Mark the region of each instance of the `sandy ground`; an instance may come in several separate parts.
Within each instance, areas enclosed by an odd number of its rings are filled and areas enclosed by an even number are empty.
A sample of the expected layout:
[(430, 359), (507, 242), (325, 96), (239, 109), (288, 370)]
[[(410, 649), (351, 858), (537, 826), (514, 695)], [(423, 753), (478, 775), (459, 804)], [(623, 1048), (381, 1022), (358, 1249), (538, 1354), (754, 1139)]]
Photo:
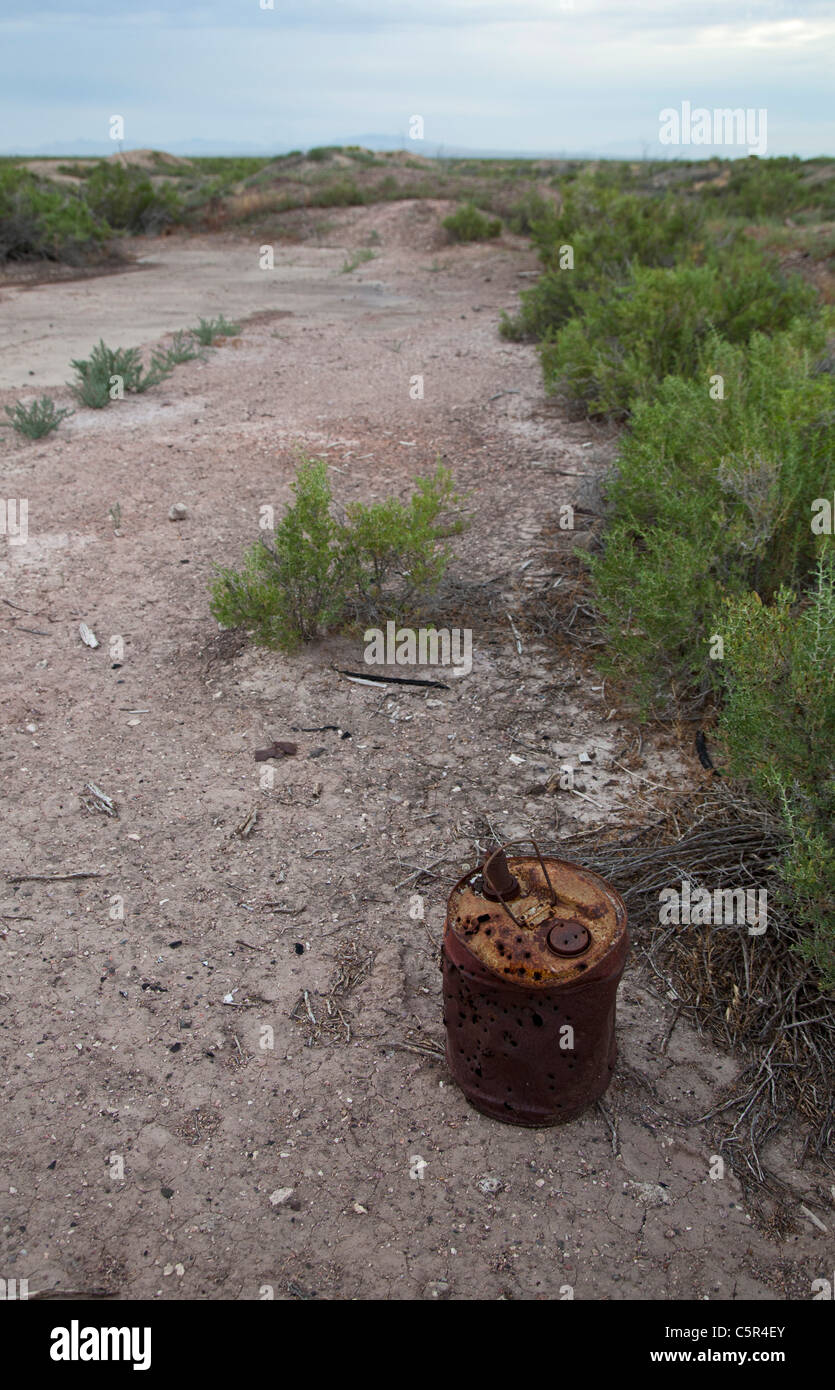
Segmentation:
[[(543, 402), (535, 351), (501, 341), (496, 323), (536, 265), (522, 240), (450, 249), (437, 228), (443, 204), (394, 204), (333, 213), (331, 237), (277, 249), (275, 270), (259, 270), (257, 244), (229, 237), (141, 243), (142, 268), (86, 281), (1, 290), (0, 404), (45, 387), (64, 400), (69, 361), (96, 342), (153, 347), (163, 335), (217, 312), (245, 319), (241, 335), (144, 396), (75, 415), (49, 440), (26, 444), (3, 432), (3, 496), (29, 499), (28, 543), (0, 542), (4, 828), (0, 856), (0, 1002), (4, 1059), (0, 1191), (3, 1272), (41, 1289), (169, 1298), (626, 1299), (804, 1298), (832, 1263), (832, 1238), (804, 1220), (780, 1243), (755, 1226), (732, 1175), (712, 1180), (710, 1133), (699, 1123), (737, 1067), (673, 1019), (672, 1004), (634, 949), (619, 996), (620, 1063), (605, 1105), (565, 1128), (533, 1132), (495, 1124), (471, 1110), (437, 1057), (405, 1048), (443, 1041), (437, 947), (448, 889), (497, 832), (538, 835), (547, 846), (602, 825), (634, 826), (660, 794), (698, 781), (699, 764), (656, 735), (637, 753), (634, 729), (586, 665), (538, 641), (523, 618), (527, 597), (554, 584), (555, 518), (564, 501), (594, 506), (595, 484), (612, 453), (611, 432), (568, 420)], [(234, 562), (257, 533), (260, 506), (285, 504), (298, 447), (328, 458), (338, 499), (408, 495), (410, 479), (443, 457), (470, 498), (472, 527), (455, 542), (450, 584), (438, 599), (437, 625), (467, 621), (474, 631), (474, 671), (443, 690), (372, 689), (347, 682), (335, 668), (362, 664), (362, 638), (343, 634), (287, 659), (220, 640), (206, 600), (213, 565)], [(299, 743), (265, 787), (253, 750), (287, 737)], [(585, 751), (593, 758), (572, 792), (544, 793), (550, 775)], [(377, 258), (349, 276), (340, 266), (375, 231)], [(85, 805), (87, 782), (114, 799), (114, 818)], [(785, 1153), (783, 1167), (801, 1196), (814, 1179)], [(518, 622), (522, 653), (508, 622), (490, 619), (485, 590)], [(8, 876), (74, 874), (87, 878), (13, 883)], [(80, 642), (81, 620), (99, 636), (98, 650)], [(189, 511), (180, 525), (167, 519), (174, 501)], [(424, 399), (410, 399), (413, 376), (424, 377)], [(257, 810), (249, 837), (235, 831)], [(417, 891), (426, 918), (410, 917)]]

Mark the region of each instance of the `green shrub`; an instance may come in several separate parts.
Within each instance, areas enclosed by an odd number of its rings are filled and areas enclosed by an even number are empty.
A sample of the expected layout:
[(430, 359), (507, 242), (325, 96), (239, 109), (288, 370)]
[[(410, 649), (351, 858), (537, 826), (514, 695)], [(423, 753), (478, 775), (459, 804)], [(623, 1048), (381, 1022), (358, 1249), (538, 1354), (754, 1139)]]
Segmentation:
[(465, 203), (455, 212), (443, 220), (442, 225), (453, 241), (462, 242), (491, 239), (499, 236), (501, 232), (501, 220), (489, 218), (472, 203)]
[(171, 184), (153, 185), (147, 173), (135, 167), (126, 167), (117, 162), (102, 161), (92, 171), (85, 181), (84, 196), (94, 215), (116, 230), (138, 233), (155, 233), (176, 220), (181, 212), (181, 202), (176, 190)]
[(245, 555), (242, 570), (221, 569), (212, 584), (211, 612), (223, 626), (242, 626), (250, 630), (257, 645), (292, 651), (300, 642), (311, 640), (321, 628), (332, 626), (341, 618), (344, 607), (344, 558), (338, 545), (339, 528), (330, 513), (331, 493), (324, 462), (304, 461), (291, 488), (296, 498), (275, 530), (271, 543), (261, 537)]
[(211, 611), (220, 624), (250, 629), (256, 644), (288, 651), (342, 622), (371, 611), (385, 598), (390, 610), (439, 582), (446, 558), (439, 545), (443, 537), (460, 528), (461, 523), (445, 521), (447, 515), (457, 504), (449, 473), (440, 466), (432, 478), (419, 480), (415, 494), (407, 504), (392, 500), (370, 506), (351, 504), (340, 522), (331, 515), (332, 497), (324, 461), (303, 459), (292, 487), (295, 499), (269, 540), (261, 538), (246, 552), (241, 570), (221, 569), (212, 582)]
[(76, 162), (71, 164), (59, 164), (57, 168), (58, 173), (81, 179), (86, 179), (91, 173), (94, 166), (82, 165)]
[(794, 920), (805, 928), (800, 953), (820, 971), (822, 988), (835, 991), (835, 683), (835, 560), (831, 546), (820, 557), (811, 593), (801, 606), (789, 590), (781, 587), (772, 606), (763, 605), (755, 592), (727, 602), (718, 624), (724, 639), (724, 706), (719, 725), (729, 756), (729, 771), (769, 798), (781, 812), (789, 836), (789, 848), (780, 868)]
[(216, 319), (208, 319), (200, 318), (197, 327), (190, 331), (199, 344), (206, 346), (211, 346), (216, 337), (227, 337), (237, 335), (240, 331), (241, 324), (228, 322), (222, 314)]
[(311, 206), (329, 207), (334, 206), (349, 206), (365, 204), (368, 200), (367, 196), (359, 187), (353, 179), (337, 179), (334, 183), (310, 190), (308, 200)]
[(699, 244), (704, 238), (704, 215), (699, 204), (670, 193), (651, 196), (624, 192), (594, 176), (584, 175), (566, 189), (560, 211), (549, 211), (534, 224), (533, 237), (545, 270), (559, 268), (560, 247), (567, 244), (573, 247), (575, 267), (582, 275), (622, 277), (633, 263), (650, 266), (670, 266), (684, 258), (690, 248)]
[(580, 290), (576, 295), (577, 315), (556, 331), (547, 331), (540, 352), (547, 390), (562, 389), (591, 415), (625, 418), (638, 399), (651, 395), (667, 375), (693, 376), (699, 367), (700, 344), (713, 329), (733, 344), (746, 341), (753, 331), (776, 332), (786, 328), (795, 317), (810, 311), (816, 302), (815, 289), (795, 275), (784, 275), (776, 264), (748, 241), (739, 241), (728, 247), (714, 264), (673, 268), (634, 267), (625, 282)]
[(590, 415), (625, 418), (636, 399), (649, 395), (666, 375), (692, 375), (698, 358), (699, 343), (712, 326), (710, 314), (714, 303), (715, 272), (707, 267), (685, 267), (674, 270), (637, 267), (623, 284), (606, 283), (604, 287), (581, 290), (576, 295), (577, 314), (556, 331), (549, 330), (539, 348), (546, 388), (551, 393), (561, 389)]
[[(545, 269), (542, 278), (529, 290), (522, 292), (519, 315), (502, 326), (503, 336), (541, 338), (562, 327), (573, 315), (585, 313), (589, 292), (594, 298), (608, 301), (620, 285), (632, 285), (640, 267), (682, 270), (705, 263), (713, 268), (717, 278), (714, 295), (704, 294), (700, 305), (710, 323), (738, 342), (756, 329), (780, 330), (797, 314), (808, 311), (816, 298), (813, 290), (797, 276), (785, 276), (748, 237), (737, 231), (714, 246), (707, 238), (702, 205), (670, 193), (657, 197), (622, 192), (585, 177), (567, 190), (560, 213), (548, 210), (534, 224), (533, 233)], [(565, 247), (570, 247), (574, 266), (562, 268)], [(621, 348), (613, 342), (613, 353), (618, 356)]]
[(197, 359), (204, 360), (205, 355), (200, 352), (193, 332), (177, 331), (173, 336), (171, 345), (164, 354), (166, 362), (172, 367)]
[(77, 192), (43, 183), (26, 170), (11, 166), (0, 165), (0, 261), (39, 258), (79, 264), (96, 252), (109, 234), (109, 228), (100, 220)]
[(521, 294), (519, 315), (501, 320), (500, 333), (509, 339), (542, 338), (566, 323), (578, 310), (581, 292), (595, 290), (606, 297), (614, 292), (614, 286), (628, 278), (633, 265), (668, 266), (694, 252), (700, 246), (704, 221), (699, 207), (670, 194), (652, 197), (621, 193), (618, 188), (587, 175), (566, 189), (559, 213), (546, 201), (530, 225), (534, 242), (538, 246), (544, 272), (535, 285)]
[(110, 374), (105, 372), (103, 367), (93, 368), (87, 360), (80, 364), (74, 360), (72, 364), (76, 370), (76, 380), (68, 385), (74, 397), (79, 404), (92, 409), (103, 409), (115, 398), (110, 395), (111, 385)]
[(361, 612), (368, 612), (386, 602), (390, 608), (392, 601), (384, 589), (395, 576), (398, 581), (398, 592), (393, 601), (399, 606), (411, 604), (420, 594), (433, 591), (442, 577), (448, 556), (438, 542), (463, 530), (463, 521), (449, 514), (460, 502), (453, 492), (451, 474), (440, 464), (432, 477), (417, 479), (415, 492), (407, 504), (393, 498), (370, 506), (355, 502), (346, 508), (348, 525), (343, 536), (343, 545), (356, 595), (353, 601)]
[(738, 232), (726, 242), (708, 248), (707, 261), (716, 270), (715, 297), (712, 320), (716, 329), (731, 342), (745, 342), (753, 332), (775, 333), (784, 330), (796, 317), (817, 317), (818, 297), (814, 287), (797, 274), (785, 273), (775, 258), (764, 251), (744, 233)]
[(66, 407), (56, 408), (54, 400), (46, 395), (31, 403), (28, 407), (17, 401), (13, 407), (5, 406), (5, 412), (11, 423), (7, 428), (12, 428), (17, 433), (29, 439), (39, 439), (57, 429), (63, 419), (73, 414), (72, 410)]
[(531, 190), (511, 203), (505, 215), (505, 222), (511, 231), (520, 235), (531, 235), (553, 213), (554, 205), (536, 192)]
[(500, 335), (503, 339), (511, 341), (523, 341), (530, 336), (520, 314), (510, 315), (503, 309), (500, 314), (498, 329)]
[[(724, 595), (755, 589), (767, 599), (783, 584), (802, 584), (813, 565), (821, 540), (811, 533), (811, 500), (835, 492), (835, 377), (817, 368), (826, 333), (822, 324), (809, 323), (771, 338), (757, 333), (746, 347), (730, 345), (713, 333), (704, 341), (694, 379), (667, 377), (653, 398), (638, 402), (620, 448), (616, 473), (606, 488), (611, 517), (601, 554), (589, 557), (595, 592), (606, 638), (608, 669), (632, 680), (643, 704), (662, 697), (672, 683), (680, 688), (708, 689), (716, 673), (709, 654), (710, 625)], [(722, 377), (724, 399), (711, 399), (709, 382)]]
[(772, 158), (764, 162), (755, 156), (750, 156), (746, 159), (733, 160), (729, 165), (727, 182), (722, 185), (708, 184), (704, 191), (705, 196), (719, 207), (724, 214), (756, 219), (775, 217), (782, 219), (801, 206), (808, 206), (815, 197), (802, 183), (803, 165), (799, 159), (788, 157)]
[(504, 338), (515, 340), (543, 338), (562, 325), (576, 312), (578, 293), (592, 283), (597, 283), (592, 275), (580, 273), (573, 267), (545, 272), (531, 289), (521, 293), (519, 313), (511, 317), (503, 313), (499, 330)]
[(118, 378), (124, 393), (143, 393), (171, 375), (172, 367), (165, 354), (153, 352), (150, 367), (147, 371), (143, 367), (140, 349), (110, 349), (100, 340), (91, 352), (89, 359), (73, 359), (70, 364), (76, 371), (76, 379), (71, 388), (77, 400), (89, 408), (102, 408), (119, 395), (111, 396), (111, 389), (116, 390), (118, 384), (113, 378)]

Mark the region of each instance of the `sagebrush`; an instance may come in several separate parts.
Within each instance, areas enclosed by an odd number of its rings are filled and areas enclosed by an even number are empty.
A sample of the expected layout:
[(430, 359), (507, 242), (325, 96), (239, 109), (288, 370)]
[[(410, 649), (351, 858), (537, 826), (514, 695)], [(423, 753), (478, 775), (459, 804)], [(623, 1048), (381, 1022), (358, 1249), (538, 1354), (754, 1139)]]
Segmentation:
[(383, 608), (389, 616), (404, 613), (417, 598), (432, 591), (443, 574), (447, 558), (443, 540), (461, 530), (463, 521), (449, 471), (439, 465), (433, 477), (419, 479), (408, 503), (393, 499), (374, 504), (352, 503), (336, 516), (325, 462), (303, 458), (292, 486), (294, 499), (270, 537), (262, 537), (246, 552), (241, 568), (221, 568), (211, 585), (211, 612), (224, 627), (245, 627), (258, 645), (290, 651), (319, 634), (360, 617), (376, 617)]
[(801, 601), (789, 588), (781, 587), (772, 605), (764, 605), (755, 592), (726, 602), (717, 623), (724, 641), (723, 666), (724, 703), (719, 726), (726, 745), (731, 774), (767, 796), (779, 809), (790, 841), (779, 869), (795, 919), (805, 930), (798, 950), (819, 970), (822, 989), (835, 991), (835, 690), (835, 558), (831, 546), (821, 552), (810, 592)]

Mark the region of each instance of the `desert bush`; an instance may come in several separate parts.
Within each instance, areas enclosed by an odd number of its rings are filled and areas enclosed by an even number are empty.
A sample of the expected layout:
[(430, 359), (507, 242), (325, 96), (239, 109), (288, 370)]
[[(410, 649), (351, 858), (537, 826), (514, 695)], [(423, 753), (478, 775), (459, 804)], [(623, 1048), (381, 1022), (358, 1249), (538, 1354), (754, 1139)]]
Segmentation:
[(241, 569), (221, 568), (212, 582), (211, 611), (220, 624), (247, 628), (258, 645), (290, 651), (321, 632), (373, 610), (385, 598), (389, 612), (439, 582), (447, 558), (440, 542), (462, 524), (448, 517), (458, 504), (448, 471), (439, 466), (433, 478), (419, 480), (413, 498), (406, 504), (393, 499), (369, 506), (350, 504), (342, 521), (332, 516), (332, 495), (324, 461), (303, 459), (292, 487), (294, 499), (269, 540), (261, 538), (246, 552)]
[(103, 408), (115, 397), (110, 394), (117, 384), (113, 379), (118, 378), (125, 393), (143, 393), (166, 378), (172, 372), (172, 365), (166, 355), (154, 351), (148, 371), (143, 366), (140, 349), (110, 349), (100, 340), (87, 359), (73, 359), (71, 363), (77, 378), (71, 385), (71, 390), (80, 403), (91, 408)]
[(489, 218), (472, 203), (465, 203), (454, 213), (443, 220), (442, 225), (453, 241), (462, 242), (491, 239), (499, 236), (501, 232), (501, 223), (499, 219)]
[(331, 492), (324, 462), (306, 460), (299, 466), (292, 488), (295, 499), (274, 531), (272, 542), (261, 537), (245, 554), (242, 569), (221, 568), (212, 584), (211, 612), (224, 627), (241, 626), (250, 631), (257, 645), (289, 651), (314, 637), (320, 629), (334, 625), (342, 616), (344, 605), (345, 561), (338, 543), (339, 527), (331, 515)]
[(228, 322), (222, 314), (215, 319), (208, 319), (200, 318), (197, 326), (189, 331), (201, 346), (211, 346), (216, 337), (227, 337), (237, 335), (240, 331), (240, 324)]
[(197, 359), (204, 360), (205, 355), (200, 352), (194, 333), (190, 331), (178, 331), (173, 334), (171, 346), (166, 350), (164, 355), (167, 362), (172, 367)]
[(81, 179), (86, 179), (91, 173), (94, 166), (84, 165), (75, 162), (70, 164), (60, 164), (56, 167), (58, 173)]
[(69, 407), (56, 408), (54, 400), (45, 395), (28, 406), (16, 401), (14, 407), (6, 406), (5, 411), (11, 423), (5, 427), (14, 429), (16, 433), (29, 439), (39, 439), (56, 430), (63, 419), (74, 414)]
[(835, 681), (835, 560), (831, 546), (820, 555), (811, 590), (801, 604), (789, 589), (781, 587), (772, 606), (764, 605), (755, 592), (727, 601), (717, 625), (724, 638), (723, 684), (725, 700), (719, 724), (729, 758), (728, 771), (768, 798), (782, 814), (790, 845), (779, 868), (794, 920), (805, 928), (799, 950), (819, 970), (823, 989), (835, 990)]
[(85, 181), (84, 197), (93, 214), (113, 229), (135, 233), (155, 233), (176, 220), (181, 212), (181, 200), (175, 188), (169, 183), (154, 186), (146, 171), (103, 160), (94, 168)]
[(818, 296), (814, 287), (797, 274), (783, 272), (776, 258), (765, 251), (743, 232), (738, 232), (709, 245), (706, 252), (706, 262), (717, 272), (714, 293), (717, 302), (713, 310), (713, 326), (731, 342), (745, 342), (753, 332), (774, 333), (782, 331), (796, 318), (815, 318), (818, 312)]
[(352, 178), (343, 178), (326, 185), (309, 189), (307, 201), (309, 205), (325, 207), (362, 205), (369, 201), (369, 197), (357, 184)]
[(418, 479), (412, 496), (406, 504), (394, 498), (375, 504), (352, 503), (346, 508), (347, 524), (343, 539), (348, 568), (357, 593), (353, 601), (360, 612), (368, 612), (387, 601), (386, 587), (395, 576), (399, 587), (393, 602), (398, 606), (408, 605), (420, 595), (434, 590), (444, 573), (448, 554), (439, 542), (463, 530), (463, 521), (456, 514), (460, 498), (454, 493), (450, 471), (439, 465), (432, 477)]
[[(541, 338), (565, 324), (579, 310), (581, 292), (595, 289), (601, 294), (612, 294), (615, 286), (628, 278), (633, 265), (670, 266), (697, 250), (703, 231), (703, 218), (699, 207), (670, 194), (653, 198), (620, 192), (618, 187), (587, 176), (565, 190), (560, 212), (543, 200), (543, 207), (531, 223), (531, 232), (543, 265), (543, 274), (533, 287), (521, 293), (519, 314), (501, 319), (500, 332), (509, 339)], [(566, 247), (571, 249), (571, 265), (564, 265)]]
[(206, 175), (217, 177), (223, 188), (227, 188), (246, 179), (255, 179), (265, 167), (273, 162), (268, 156), (202, 156), (191, 159), (193, 169), (184, 168), (181, 172), (174, 168), (168, 171), (184, 180), (191, 180), (196, 172), (198, 177)]
[(39, 258), (78, 264), (97, 251), (110, 233), (109, 229), (76, 192), (41, 182), (27, 170), (0, 165), (0, 261)]
[(758, 220), (771, 217), (783, 218), (800, 207), (807, 206), (814, 200), (802, 182), (803, 165), (801, 160), (789, 157), (778, 157), (763, 161), (754, 155), (744, 159), (734, 160), (729, 164), (727, 181), (723, 185), (709, 184), (704, 191), (704, 196), (727, 216), (735, 215)]
[(797, 275), (787, 275), (752, 243), (740, 240), (727, 248), (718, 262), (701, 266), (682, 265), (673, 269), (636, 266), (622, 284), (607, 283), (576, 293), (576, 315), (555, 332), (549, 329), (540, 348), (546, 390), (560, 390), (582, 405), (589, 415), (626, 418), (637, 400), (653, 393), (666, 375), (693, 376), (700, 361), (700, 345), (712, 329), (732, 343), (745, 342), (754, 331), (777, 333), (816, 304), (816, 291)]
[[(835, 494), (835, 377), (817, 369), (826, 334), (823, 324), (808, 323), (773, 337), (756, 333), (747, 346), (729, 344), (714, 333), (702, 345), (697, 372), (690, 379), (667, 377), (652, 398), (638, 402), (620, 447), (616, 471), (606, 488), (610, 517), (601, 553), (589, 557), (596, 598), (606, 639), (606, 668), (632, 680), (642, 705), (664, 698), (670, 687), (708, 689), (716, 673), (708, 651), (712, 617), (725, 597), (755, 589), (767, 599), (782, 585), (802, 585), (813, 566), (821, 540), (810, 532), (811, 504), (816, 497)], [(708, 383), (721, 376), (725, 399), (712, 399)]]
[(534, 224), (533, 239), (545, 269), (558, 268), (561, 245), (568, 244), (574, 248), (575, 267), (585, 274), (622, 276), (633, 263), (650, 266), (670, 266), (683, 258), (689, 249), (704, 238), (704, 215), (699, 204), (671, 193), (649, 196), (624, 191), (594, 176), (584, 175), (566, 189), (560, 211), (549, 211)]
[(539, 226), (546, 220), (553, 211), (554, 204), (533, 190), (531, 190), (520, 197), (514, 199), (509, 205), (504, 213), (504, 221), (511, 231), (520, 235), (532, 235)]
[(692, 375), (700, 341), (710, 329), (715, 273), (708, 267), (684, 267), (674, 271), (637, 266), (623, 285), (611, 282), (576, 292), (576, 314), (557, 330), (547, 330), (540, 351), (546, 389), (551, 393), (561, 390), (571, 399), (582, 405), (588, 415), (625, 418), (635, 400), (648, 395), (666, 375)]
[(563, 324), (576, 312), (578, 293), (594, 281), (594, 277), (587, 274), (579, 274), (573, 267), (545, 272), (531, 289), (521, 293), (519, 311), (513, 316), (503, 311), (500, 319), (499, 330), (502, 337), (513, 341), (541, 339)]

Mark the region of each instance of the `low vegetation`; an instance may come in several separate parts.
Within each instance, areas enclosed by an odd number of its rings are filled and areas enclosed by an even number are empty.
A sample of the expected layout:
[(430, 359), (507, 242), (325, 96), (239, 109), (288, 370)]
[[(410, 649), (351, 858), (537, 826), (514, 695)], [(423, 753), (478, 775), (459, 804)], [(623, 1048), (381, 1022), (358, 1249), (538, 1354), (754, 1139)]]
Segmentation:
[(538, 341), (546, 389), (586, 415), (625, 422), (615, 470), (606, 484), (607, 523), (599, 550), (589, 556), (590, 578), (603, 637), (602, 668), (648, 712), (714, 710), (727, 772), (770, 806), (782, 829), (782, 852), (775, 856), (781, 893), (799, 931), (794, 947), (817, 971), (821, 989), (835, 990), (835, 826), (832, 536), (811, 530), (813, 501), (835, 496), (835, 381), (827, 254), (833, 247), (826, 220), (835, 214), (835, 170), (824, 162), (750, 160), (651, 172), (613, 165), (583, 172), (566, 187), (559, 212), (548, 210), (531, 222), (544, 273), (502, 325), (504, 336)]
[(228, 321), (221, 315), (214, 319), (200, 319), (196, 328), (174, 332), (169, 349), (152, 351), (149, 367), (144, 366), (140, 348), (110, 348), (101, 340), (92, 350), (89, 358), (71, 360), (76, 378), (69, 386), (78, 403), (89, 408), (100, 409), (128, 394), (141, 394), (165, 380), (177, 365), (194, 360), (205, 360), (203, 349), (239, 332), (240, 325)]
[(99, 253), (109, 234), (109, 229), (95, 214), (86, 201), (63, 188), (38, 179), (26, 170), (7, 164), (0, 164), (0, 262), (33, 259), (43, 259), (77, 265)]
[(798, 947), (800, 954), (818, 969), (823, 990), (835, 991), (835, 768), (832, 757), (835, 744), (835, 558), (831, 546), (821, 552), (805, 597), (782, 586), (771, 604), (763, 604), (755, 590), (726, 601), (719, 625), (724, 644), (723, 706), (719, 727), (727, 749), (729, 772), (780, 808), (788, 836), (788, 845), (781, 863), (782, 896), (803, 931)]
[(406, 504), (394, 498), (375, 504), (351, 503), (336, 517), (325, 462), (303, 458), (292, 486), (294, 500), (269, 538), (263, 536), (246, 552), (241, 569), (221, 568), (212, 584), (211, 612), (223, 626), (246, 628), (258, 645), (290, 651), (319, 634), (357, 620), (402, 614), (439, 584), (448, 558), (443, 541), (463, 529), (463, 521), (449, 471), (439, 465), (433, 477), (418, 479), (412, 496)]
[(11, 428), (18, 434), (30, 440), (41, 438), (57, 430), (62, 420), (72, 415), (73, 411), (67, 407), (56, 407), (54, 400), (46, 395), (28, 405), (16, 401), (13, 407), (5, 405), (5, 413), (9, 418), (10, 424), (4, 427)]
[(113, 399), (118, 399), (127, 394), (142, 394), (165, 379), (173, 369), (164, 353), (153, 352), (149, 369), (144, 368), (140, 349), (108, 348), (101, 339), (92, 350), (89, 359), (72, 359), (71, 364), (76, 374), (71, 390), (79, 403), (90, 408), (99, 409), (104, 407)]
[(666, 377), (695, 377), (703, 368), (701, 347), (709, 334), (717, 334), (726, 344), (746, 343), (754, 332), (774, 332), (787, 328), (794, 319), (810, 312), (817, 299), (814, 289), (797, 275), (786, 275), (750, 242), (738, 242), (733, 249), (726, 247), (724, 264), (666, 268), (634, 265), (621, 282), (592, 287), (576, 294), (573, 316), (557, 330), (547, 330), (540, 350), (546, 389), (580, 404), (588, 415), (626, 419), (639, 400), (653, 397)]
[(211, 346), (217, 338), (236, 336), (240, 331), (240, 324), (227, 321), (222, 314), (215, 319), (208, 319), (200, 318), (197, 326), (190, 331), (198, 343), (203, 346)]
[(444, 219), (442, 224), (452, 240), (460, 242), (480, 241), (498, 237), (501, 232), (501, 221), (496, 218), (490, 218), (482, 212), (472, 203), (466, 203), (453, 214)]
[(349, 274), (354, 272), (359, 266), (368, 262), (375, 258), (375, 253), (369, 248), (361, 248), (346, 258), (341, 268), (341, 273)]
[(165, 354), (168, 363), (173, 366), (197, 359), (204, 360), (204, 355), (200, 350), (201, 345), (195, 331), (177, 331), (172, 336), (172, 342)]
[(83, 185), (83, 196), (95, 217), (112, 230), (137, 234), (156, 234), (166, 226), (180, 219), (183, 211), (183, 201), (172, 182), (159, 182), (155, 185), (145, 170), (101, 160), (92, 170)]

